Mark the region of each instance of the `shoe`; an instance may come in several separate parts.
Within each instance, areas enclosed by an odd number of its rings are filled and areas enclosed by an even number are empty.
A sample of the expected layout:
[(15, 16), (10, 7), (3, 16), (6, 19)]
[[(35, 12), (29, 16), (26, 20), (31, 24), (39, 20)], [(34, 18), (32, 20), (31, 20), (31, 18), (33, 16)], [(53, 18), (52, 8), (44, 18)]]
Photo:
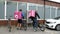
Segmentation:
[(16, 29), (19, 30), (19, 28)]
[(19, 29), (22, 30), (22, 28)]
[(34, 32), (36, 32), (38, 30), (34, 28)]
[(37, 30), (34, 30), (35, 33)]

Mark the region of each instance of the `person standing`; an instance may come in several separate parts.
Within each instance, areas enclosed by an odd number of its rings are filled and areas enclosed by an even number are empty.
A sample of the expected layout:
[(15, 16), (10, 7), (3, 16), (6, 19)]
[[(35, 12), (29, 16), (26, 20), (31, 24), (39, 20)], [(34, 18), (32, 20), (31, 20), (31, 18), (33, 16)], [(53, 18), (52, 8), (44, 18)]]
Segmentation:
[(22, 19), (24, 18), (22, 11), (22, 9), (21, 9), (17, 12), (17, 16), (16, 17), (18, 21), (17, 28), (17, 30), (21, 29), (22, 23), (23, 23)]
[(40, 18), (37, 12), (38, 11), (32, 10), (30, 10), (29, 13), (28, 17), (33, 21), (33, 27), (34, 31), (37, 31), (38, 26), (37, 15), (39, 19)]

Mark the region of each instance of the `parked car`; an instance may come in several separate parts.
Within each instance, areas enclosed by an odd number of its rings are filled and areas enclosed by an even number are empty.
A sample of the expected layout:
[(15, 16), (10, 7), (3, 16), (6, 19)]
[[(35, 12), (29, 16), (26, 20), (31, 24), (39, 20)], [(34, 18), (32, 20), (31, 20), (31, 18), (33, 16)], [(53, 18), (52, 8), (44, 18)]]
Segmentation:
[(47, 19), (45, 24), (47, 28), (55, 29), (59, 31), (60, 31), (60, 17), (58, 17), (51, 19)]

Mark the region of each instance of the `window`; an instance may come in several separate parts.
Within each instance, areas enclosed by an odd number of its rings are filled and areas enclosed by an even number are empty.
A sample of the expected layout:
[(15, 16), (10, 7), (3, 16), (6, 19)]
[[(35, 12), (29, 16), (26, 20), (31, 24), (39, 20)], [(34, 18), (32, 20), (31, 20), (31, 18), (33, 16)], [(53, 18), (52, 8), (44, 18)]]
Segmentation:
[(44, 18), (44, 7), (42, 6), (38, 6), (38, 10), (37, 10), (41, 20), (42, 19)]
[(57, 16), (60, 16), (60, 8), (58, 8), (57, 12)]
[(6, 14), (7, 12), (6, 16), (7, 14), (7, 18), (9, 18), (9, 16), (12, 16), (12, 19), (14, 19), (14, 11), (18, 9), (16, 9), (17, 7), (17, 3), (15, 2), (9, 2), (11, 3), (7, 4), (7, 9)]
[(23, 14), (24, 12), (24, 17), (26, 20), (27, 16), (27, 3), (20, 3), (22, 2), (18, 3), (18, 10), (21, 9), (22, 9)]
[(49, 19), (50, 17), (50, 7), (49, 6), (45, 6), (45, 19)]
[[(17, 10), (22, 9), (22, 12), (24, 13), (24, 17), (26, 20), (27, 16), (27, 6), (28, 8), (28, 10), (37, 10), (38, 15), (39, 13), (40, 19), (43, 19), (44, 17), (44, 6), (43, 5), (33, 4), (35, 3), (30, 3), (18, 2), (18, 9), (17, 6), (17, 2), (11, 1), (9, 1), (6, 7), (7, 7), (6, 16), (8, 17), (6, 17), (8, 20), (9, 16), (12, 16), (12, 19), (14, 19), (14, 14), (15, 10), (19, 9)], [(57, 9), (57, 14), (56, 12), (56, 8), (51, 6), (47, 6), (46, 4), (45, 9), (45, 19), (50, 19), (51, 16), (51, 18), (55, 18), (56, 14), (58, 15), (56, 16), (60, 16), (60, 8)], [(5, 19), (4, 16), (5, 18), (5, 13), (4, 8), (5, 4), (4, 6), (4, 2), (0, 2), (0, 19)], [(27, 5), (28, 3), (28, 6)], [(51, 11), (51, 12), (50, 13), (50, 11)]]
[(36, 6), (29, 6), (29, 10), (36, 10)]
[(4, 12), (5, 14), (4, 9), (4, 2), (2, 2), (4, 1), (0, 2), (0, 19), (4, 19)]
[(56, 8), (53, 8), (52, 6), (51, 11), (51, 18), (55, 18), (55, 14)]

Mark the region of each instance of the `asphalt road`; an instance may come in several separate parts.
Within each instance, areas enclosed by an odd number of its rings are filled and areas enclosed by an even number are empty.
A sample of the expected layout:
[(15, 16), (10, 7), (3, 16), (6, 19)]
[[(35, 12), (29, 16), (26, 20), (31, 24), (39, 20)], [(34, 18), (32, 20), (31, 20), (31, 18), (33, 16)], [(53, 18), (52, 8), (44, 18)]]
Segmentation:
[(49, 29), (46, 28), (44, 32), (42, 32), (42, 31), (38, 29), (38, 31), (36, 32), (34, 32), (32, 27), (28, 27), (27, 31), (21, 30), (17, 30), (16, 27), (13, 27), (11, 32), (8, 31), (8, 27), (4, 26), (5, 27), (1, 26), (0, 27), (0, 34), (60, 34), (60, 31), (53, 30)]

